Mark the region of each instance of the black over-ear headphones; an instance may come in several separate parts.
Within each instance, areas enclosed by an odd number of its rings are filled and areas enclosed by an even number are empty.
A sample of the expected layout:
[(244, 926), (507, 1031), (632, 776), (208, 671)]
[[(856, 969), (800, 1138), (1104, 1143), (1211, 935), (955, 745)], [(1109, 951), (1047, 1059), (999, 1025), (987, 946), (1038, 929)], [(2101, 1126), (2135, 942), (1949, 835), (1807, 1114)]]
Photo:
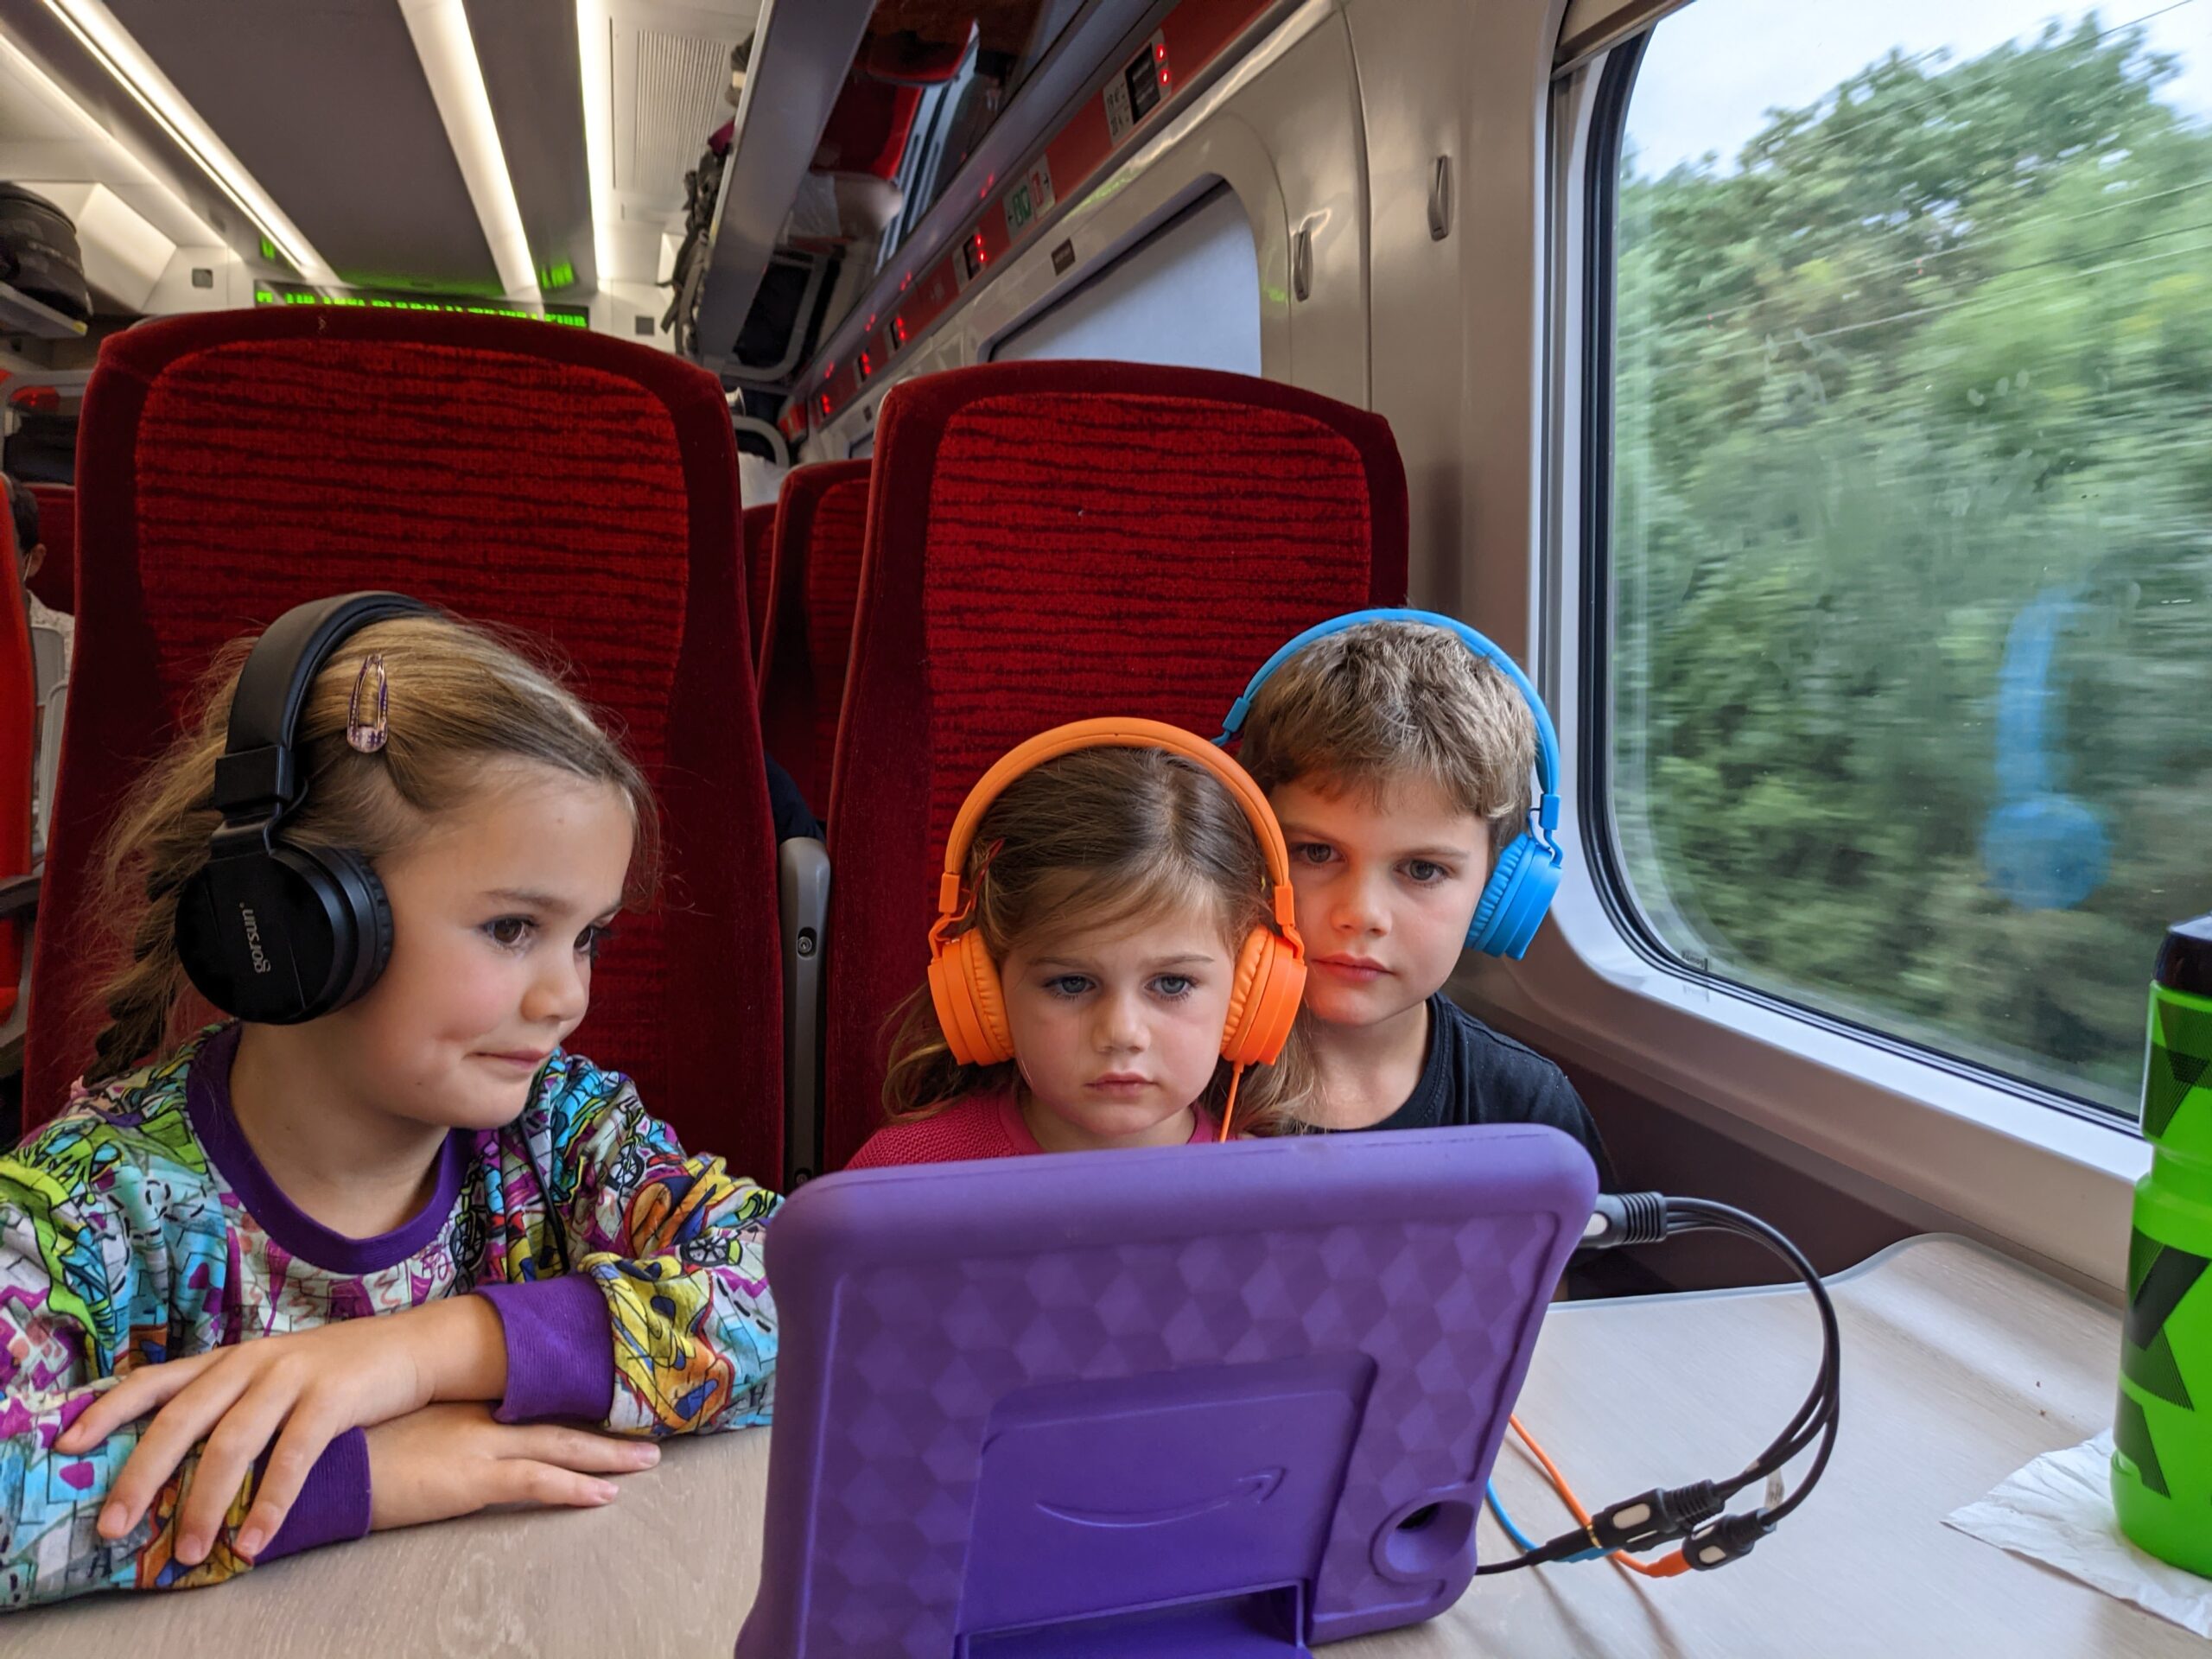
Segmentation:
[(294, 749), (297, 721), (316, 674), (346, 639), (372, 622), (429, 611), (422, 602), (392, 593), (361, 592), (309, 602), (285, 613), (261, 636), (241, 670), (233, 696), (225, 752), (216, 763), (212, 799), (223, 821), (211, 836), (209, 861), (179, 894), (175, 946), (192, 984), (219, 1010), (249, 1022), (292, 1025), (327, 1014), (366, 993), (389, 961), (393, 928), (385, 889), (366, 861), (350, 850), (289, 845), (280, 837), (283, 820), (306, 799), (307, 784)]

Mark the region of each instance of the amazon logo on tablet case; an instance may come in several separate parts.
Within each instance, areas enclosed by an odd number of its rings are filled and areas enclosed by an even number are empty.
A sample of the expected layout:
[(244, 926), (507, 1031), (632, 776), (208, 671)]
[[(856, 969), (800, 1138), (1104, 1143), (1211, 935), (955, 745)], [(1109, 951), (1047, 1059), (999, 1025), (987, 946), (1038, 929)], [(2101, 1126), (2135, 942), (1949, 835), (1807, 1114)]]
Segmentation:
[(1227, 1492), (1165, 1508), (1130, 1511), (1087, 1510), (1039, 1502), (1036, 1508), (1045, 1516), (1080, 1526), (1109, 1529), (1139, 1529), (1173, 1524), (1196, 1518), (1248, 1500), (1254, 1504), (1264, 1503), (1281, 1487), (1286, 1471), (1277, 1466), (1241, 1478)]

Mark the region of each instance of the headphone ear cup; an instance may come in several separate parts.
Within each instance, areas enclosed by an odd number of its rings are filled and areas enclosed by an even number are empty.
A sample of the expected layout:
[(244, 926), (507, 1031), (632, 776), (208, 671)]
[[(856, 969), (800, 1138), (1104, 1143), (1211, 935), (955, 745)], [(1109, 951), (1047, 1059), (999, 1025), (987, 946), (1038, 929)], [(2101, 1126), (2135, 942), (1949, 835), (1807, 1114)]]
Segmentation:
[(309, 880), (332, 895), (346, 918), (335, 931), (351, 940), (351, 950), (334, 953), (327, 996), (316, 1001), (304, 1018), (320, 1017), (359, 999), (377, 982), (390, 962), (395, 934), (388, 894), (367, 861), (348, 848), (303, 849), (279, 845), (278, 854), (316, 872)]
[(929, 964), (928, 981), (936, 1014), (953, 1058), (961, 1064), (980, 1065), (1001, 1064), (1014, 1057), (999, 979), (978, 931), (971, 930), (945, 943)]
[(1510, 960), (1522, 958), (1538, 930), (1560, 882), (1562, 869), (1559, 858), (1524, 832), (1503, 850), (1480, 898), (1467, 938), (1467, 947)]
[(1540, 849), (1527, 861), (1503, 921), (1504, 931), (1503, 944), (1504, 956), (1516, 961), (1523, 957), (1542, 923), (1562, 879), (1561, 861)]
[(1283, 938), (1266, 927), (1252, 929), (1240, 951), (1225, 1022), (1222, 1057), (1234, 1065), (1271, 1064), (1278, 1058), (1290, 1033), (1301, 997), (1306, 973), (1306, 964)]
[(195, 988), (219, 1010), (254, 1024), (296, 1024), (331, 1013), (365, 994), (390, 960), (393, 929), (387, 896), (375, 872), (354, 853), (343, 849), (307, 849), (280, 843), (266, 852), (213, 861), (188, 882), (180, 896), (175, 937), (180, 959)]

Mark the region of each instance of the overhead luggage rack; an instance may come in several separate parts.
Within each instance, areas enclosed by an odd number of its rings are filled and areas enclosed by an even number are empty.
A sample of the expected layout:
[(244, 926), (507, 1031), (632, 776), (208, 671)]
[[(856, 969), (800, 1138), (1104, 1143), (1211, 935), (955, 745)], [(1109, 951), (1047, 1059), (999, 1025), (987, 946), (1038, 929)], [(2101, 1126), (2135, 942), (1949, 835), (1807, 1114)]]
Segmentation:
[(0, 332), (19, 333), (48, 339), (82, 338), (87, 332), (86, 324), (67, 316), (53, 308), (9, 284), (0, 283)]

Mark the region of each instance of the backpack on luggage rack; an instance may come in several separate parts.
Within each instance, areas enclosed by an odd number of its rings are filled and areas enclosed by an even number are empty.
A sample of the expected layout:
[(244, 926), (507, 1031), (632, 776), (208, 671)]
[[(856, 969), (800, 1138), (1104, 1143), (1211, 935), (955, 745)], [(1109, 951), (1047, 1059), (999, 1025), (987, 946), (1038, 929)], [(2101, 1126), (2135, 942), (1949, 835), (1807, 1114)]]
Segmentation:
[(91, 298), (85, 276), (81, 251), (73, 222), (52, 202), (19, 186), (0, 183), (0, 279), (74, 321), (86, 322), (92, 315)]

